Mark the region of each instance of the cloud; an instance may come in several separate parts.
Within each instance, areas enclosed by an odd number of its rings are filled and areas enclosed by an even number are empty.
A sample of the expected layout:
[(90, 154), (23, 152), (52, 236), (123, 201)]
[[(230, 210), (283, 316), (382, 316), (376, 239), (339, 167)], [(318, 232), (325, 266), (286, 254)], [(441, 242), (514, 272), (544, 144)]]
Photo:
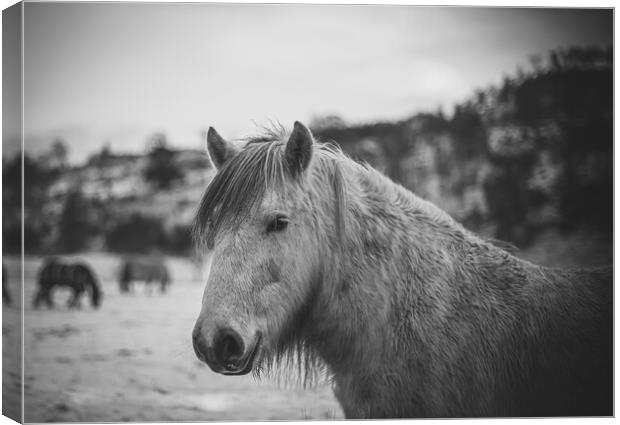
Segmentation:
[[(28, 3), (26, 7), (25, 127), (33, 146), (42, 146), (54, 137), (65, 137), (72, 143), (78, 143), (73, 152), (95, 151), (108, 139), (114, 149), (140, 149), (151, 131), (165, 131), (174, 144), (196, 147), (201, 145), (200, 130), (214, 124), (226, 137), (239, 137), (255, 131), (255, 121), (262, 122), (269, 118), (288, 124), (322, 114), (339, 114), (350, 122), (401, 118), (419, 111), (431, 110), (463, 100), (474, 88), (489, 84), (527, 60), (527, 55), (568, 43), (611, 40), (612, 14), (587, 11), (559, 12), (537, 9), (434, 8), (383, 6), (255, 5), (230, 4)], [(79, 134), (61, 129), (82, 128)]]

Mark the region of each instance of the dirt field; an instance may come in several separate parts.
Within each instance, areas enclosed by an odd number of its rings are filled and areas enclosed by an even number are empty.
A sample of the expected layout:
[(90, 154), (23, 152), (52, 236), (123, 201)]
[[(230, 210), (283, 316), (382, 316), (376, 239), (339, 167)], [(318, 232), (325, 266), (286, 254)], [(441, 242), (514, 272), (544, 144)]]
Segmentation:
[[(138, 286), (134, 296), (120, 296), (116, 281), (119, 258), (108, 254), (88, 254), (81, 257), (94, 268), (102, 284), (104, 293), (103, 306), (98, 310), (93, 310), (84, 298), (81, 311), (70, 311), (64, 306), (69, 292), (57, 292), (56, 297), (57, 309), (32, 310), (31, 303), (36, 275), (41, 259), (27, 258), (25, 270), (25, 418), (27, 422), (118, 421), (142, 421), (266, 419), (342, 418), (342, 413), (329, 388), (306, 390), (295, 388), (280, 388), (268, 381), (258, 382), (251, 377), (226, 377), (213, 373), (195, 358), (191, 345), (191, 331), (199, 309), (204, 284), (192, 281), (192, 267), (188, 261), (170, 258), (166, 260), (174, 280), (169, 294), (145, 294), (143, 286)], [(531, 249), (515, 253), (524, 258), (547, 266), (594, 266), (612, 263), (612, 242), (582, 234), (565, 237), (545, 233)], [(19, 311), (17, 306), (3, 308), (3, 402), (5, 410), (13, 411), (18, 406), (19, 376), (18, 355), (19, 345)], [(18, 259), (8, 258), (10, 288), (17, 299)]]
[[(25, 261), (25, 420), (29, 422), (116, 421), (143, 421), (263, 419), (339, 418), (342, 414), (329, 388), (307, 390), (278, 387), (267, 381), (257, 382), (251, 375), (242, 377), (227, 377), (213, 373), (196, 359), (191, 344), (191, 331), (200, 307), (203, 284), (192, 280), (191, 264), (181, 259), (167, 259), (174, 282), (169, 293), (147, 295), (140, 283), (134, 296), (120, 296), (116, 281), (117, 257), (106, 254), (88, 254), (81, 257), (94, 268), (102, 284), (104, 295), (102, 307), (95, 311), (84, 298), (81, 311), (70, 311), (64, 306), (70, 292), (58, 291), (55, 296), (56, 308), (33, 310), (31, 303), (36, 275), (41, 259), (30, 258)], [(18, 406), (19, 376), (16, 350), (19, 346), (19, 322), (9, 320), (18, 314), (17, 306), (4, 307), (3, 336), (3, 402), (5, 410), (14, 411), (14, 406)], [(18, 260), (10, 257), (6, 261), (11, 282), (10, 288), (17, 299)]]

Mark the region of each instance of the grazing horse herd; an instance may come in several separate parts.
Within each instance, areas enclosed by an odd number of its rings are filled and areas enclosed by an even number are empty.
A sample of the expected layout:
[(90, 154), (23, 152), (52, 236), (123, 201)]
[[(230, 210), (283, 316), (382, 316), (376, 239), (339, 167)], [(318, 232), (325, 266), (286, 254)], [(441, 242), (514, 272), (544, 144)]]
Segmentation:
[[(59, 288), (71, 289), (72, 295), (68, 301), (67, 307), (71, 309), (81, 307), (81, 298), (86, 292), (90, 297), (91, 304), (93, 308), (99, 307), (102, 301), (102, 292), (94, 271), (86, 264), (82, 262), (71, 262), (54, 257), (50, 257), (45, 260), (38, 273), (37, 286), (32, 304), (36, 308), (43, 304), (50, 308), (54, 308), (53, 295), (54, 289)], [(133, 292), (133, 286), (136, 281), (144, 281), (146, 293), (150, 293), (150, 284), (159, 283), (160, 292), (164, 293), (171, 282), (169, 273), (163, 261), (159, 257), (141, 256), (123, 258), (119, 274), (119, 289), (121, 293)], [(6, 266), (3, 262), (2, 273), (2, 287), (3, 303), (7, 305), (12, 305), (12, 298), (8, 289), (8, 274)]]
[[(192, 336), (196, 356), (214, 371), (226, 375), (269, 374), (278, 368), (288, 368), (304, 384), (327, 378), (347, 418), (529, 417), (536, 416), (613, 416), (613, 275), (611, 267), (588, 270), (548, 269), (517, 258), (467, 230), (438, 207), (418, 197), (365, 164), (356, 163), (332, 145), (317, 142), (307, 127), (297, 121), (290, 135), (278, 130), (248, 140), (228, 142), (210, 127), (207, 137), (208, 155), (218, 172), (206, 189), (194, 220), (195, 241), (209, 248), (212, 264)], [(79, 297), (87, 291), (95, 308), (101, 303), (101, 292), (93, 271), (85, 265), (49, 259), (40, 271), (34, 305), (51, 304), (52, 288), (66, 285), (75, 291), (68, 307), (79, 307)], [(161, 260), (127, 258), (120, 268), (119, 287), (122, 293), (132, 292), (132, 281), (157, 282), (162, 293), (170, 283), (169, 275)], [(5, 286), (6, 271), (3, 267), (3, 301), (11, 302)]]

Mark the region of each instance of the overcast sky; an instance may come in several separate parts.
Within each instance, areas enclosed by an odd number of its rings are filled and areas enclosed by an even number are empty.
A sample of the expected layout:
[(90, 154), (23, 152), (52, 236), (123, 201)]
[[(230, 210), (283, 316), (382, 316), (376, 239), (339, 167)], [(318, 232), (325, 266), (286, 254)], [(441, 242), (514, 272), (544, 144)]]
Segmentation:
[(294, 120), (309, 121), (314, 115), (337, 114), (350, 123), (400, 119), (421, 111), (434, 111), (440, 106), (449, 112), (453, 104), (468, 97), (475, 89), (499, 82), (504, 74), (513, 73), (518, 65), (527, 65), (529, 55), (568, 45), (612, 45), (612, 11), (414, 7), (404, 6), (248, 5), (216, 4), (94, 4), (25, 3), (25, 148), (42, 151), (58, 136), (66, 141), (74, 161), (81, 160), (108, 141), (114, 150), (143, 152), (148, 135), (156, 131), (165, 131), (172, 146), (201, 148), (200, 131), (211, 125), (227, 138), (249, 135), (270, 118), (291, 126)]

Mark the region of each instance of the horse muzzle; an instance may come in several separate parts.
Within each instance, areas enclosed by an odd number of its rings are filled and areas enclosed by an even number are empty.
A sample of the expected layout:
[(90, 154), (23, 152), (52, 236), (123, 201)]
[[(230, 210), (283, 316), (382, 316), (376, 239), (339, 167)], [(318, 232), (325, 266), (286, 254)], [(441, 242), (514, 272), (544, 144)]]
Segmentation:
[(216, 331), (215, 335), (210, 343), (203, 335), (199, 326), (195, 326), (193, 333), (193, 346), (197, 357), (211, 368), (214, 372), (226, 375), (244, 375), (250, 372), (253, 368), (254, 362), (260, 348), (261, 334), (257, 332), (250, 344), (246, 344), (240, 334), (231, 328), (223, 328)]

